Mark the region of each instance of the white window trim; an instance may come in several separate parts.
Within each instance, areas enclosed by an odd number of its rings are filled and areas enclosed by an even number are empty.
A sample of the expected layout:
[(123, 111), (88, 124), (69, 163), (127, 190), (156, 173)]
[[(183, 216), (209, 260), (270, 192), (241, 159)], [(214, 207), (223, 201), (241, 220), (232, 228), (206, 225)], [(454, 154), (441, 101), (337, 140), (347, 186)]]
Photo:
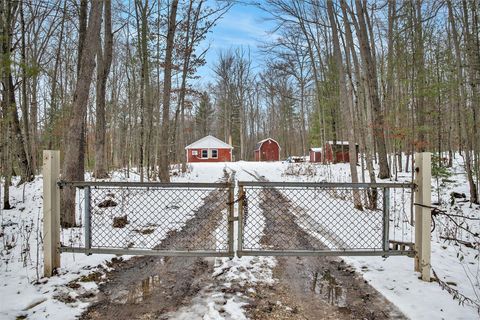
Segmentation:
[[(208, 149), (201, 149), (201, 155), (200, 153), (201, 159), (207, 159), (209, 158), (209, 154)], [(207, 150), (207, 155), (205, 158), (203, 155), (205, 150), (206, 152)]]
[[(212, 149), (210, 150), (211, 158), (214, 159), (218, 159), (218, 149)], [(216, 152), (216, 157), (213, 156), (213, 151), (215, 150)]]

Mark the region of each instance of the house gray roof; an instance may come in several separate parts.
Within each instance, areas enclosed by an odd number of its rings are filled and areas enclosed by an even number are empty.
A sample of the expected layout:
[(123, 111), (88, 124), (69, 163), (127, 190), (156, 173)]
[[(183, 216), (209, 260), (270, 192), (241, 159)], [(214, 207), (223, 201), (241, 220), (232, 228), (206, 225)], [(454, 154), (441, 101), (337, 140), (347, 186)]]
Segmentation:
[(185, 147), (186, 151), (188, 149), (232, 149), (234, 148), (230, 145), (213, 136), (209, 135), (200, 139)]

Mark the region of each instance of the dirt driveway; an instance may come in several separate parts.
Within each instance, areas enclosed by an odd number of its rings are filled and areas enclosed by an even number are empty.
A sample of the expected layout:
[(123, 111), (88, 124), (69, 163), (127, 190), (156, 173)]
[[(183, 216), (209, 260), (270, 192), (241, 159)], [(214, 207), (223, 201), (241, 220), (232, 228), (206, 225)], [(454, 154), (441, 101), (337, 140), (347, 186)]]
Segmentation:
[[(257, 296), (248, 307), (248, 313), (251, 319), (407, 319), (402, 313), (371, 286), (358, 274), (340, 258), (330, 257), (279, 257), (277, 265), (274, 270), (274, 276), (278, 281), (277, 285), (257, 287)], [(276, 249), (283, 249), (282, 244), (289, 248), (295, 247), (305, 249), (312, 248), (325, 248), (326, 246), (303, 230), (296, 222), (296, 218), (293, 213), (295, 209), (290, 202), (278, 191), (274, 189), (264, 189), (261, 193), (260, 207), (265, 218), (266, 229), (261, 240), (262, 245)], [(273, 206), (270, 204), (281, 202), (281, 206)], [(285, 238), (290, 242), (285, 244)]]

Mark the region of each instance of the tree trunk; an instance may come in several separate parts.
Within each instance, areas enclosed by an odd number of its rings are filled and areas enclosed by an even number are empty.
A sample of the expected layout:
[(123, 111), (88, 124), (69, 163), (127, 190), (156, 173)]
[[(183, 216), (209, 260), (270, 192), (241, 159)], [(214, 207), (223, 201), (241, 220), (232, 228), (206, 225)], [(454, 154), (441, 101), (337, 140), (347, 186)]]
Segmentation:
[(35, 174), (37, 170), (37, 162), (38, 156), (37, 152), (38, 148), (38, 143), (40, 140), (38, 134), (38, 102), (37, 97), (38, 79), (37, 75), (33, 75), (31, 81), (31, 91), (30, 114), (30, 124), (31, 146), (31, 154), (30, 159), (32, 160), (31, 165), (33, 174)]
[[(192, 26), (190, 25), (191, 17), (192, 10), (193, 0), (190, 0), (188, 9), (187, 14), (187, 28), (185, 38), (185, 48), (184, 59), (183, 63), (181, 84), (179, 101), (180, 109), (180, 123), (179, 138), (178, 145), (177, 154), (181, 159), (181, 169), (182, 173), (186, 173), (186, 157), (184, 157), (182, 151), (186, 144), (185, 141), (185, 100), (187, 80), (187, 75), (189, 71), (190, 65), (190, 58), (193, 51), (193, 38), (190, 43), (190, 33), (193, 32), (192, 38), (196, 37), (195, 36), (196, 23), (198, 19), (194, 20), (194, 25)], [(202, 4), (201, 2), (199, 5), (199, 11)], [(198, 11), (197, 12), (197, 18), (198, 18)]]
[(425, 96), (426, 74), (425, 67), (424, 44), (422, 22), (422, 0), (418, 0), (414, 2), (416, 7), (411, 9), (416, 11), (411, 15), (414, 17), (415, 45), (414, 59), (417, 72), (416, 79), (416, 89), (415, 93), (417, 124), (417, 137), (416, 146), (418, 152), (425, 152), (427, 149), (427, 141), (426, 137), (427, 129), (426, 118), (427, 112), (425, 104)]
[(56, 122), (57, 113), (58, 109), (57, 102), (58, 101), (57, 94), (57, 86), (60, 81), (57, 79), (61, 66), (61, 52), (64, 39), (65, 24), (66, 16), (66, 6), (67, 0), (64, 0), (63, 10), (64, 12), (60, 26), (59, 40), (55, 55), (55, 61), (53, 70), (53, 74), (51, 78), (50, 106), (50, 108), (48, 115), (48, 120), (44, 121), (47, 123), (49, 135), (48, 133), (47, 137), (48, 141), (47, 145), (50, 150), (54, 147), (52, 146), (58, 142), (53, 140), (52, 134), (53, 128)]
[[(83, 45), (79, 70), (73, 101), (72, 110), (72, 116), (70, 120), (67, 135), (67, 141), (64, 161), (63, 178), (68, 181), (84, 181), (84, 168), (83, 163), (80, 163), (84, 153), (84, 139), (83, 135), (85, 119), (88, 105), (89, 91), (95, 66), (95, 56), (97, 52), (98, 40), (101, 24), (103, 1), (99, 0), (93, 0), (89, 15), (88, 24), (85, 34), (81, 36), (88, 40)], [(69, 187), (65, 187), (62, 192), (61, 203), (62, 210), (61, 223), (62, 227), (71, 227), (75, 226), (75, 188)]]
[(99, 39), (97, 59), (97, 72), (96, 95), (96, 116), (95, 139), (95, 161), (94, 178), (108, 178), (106, 160), (105, 140), (106, 132), (105, 106), (106, 94), (106, 85), (112, 61), (112, 52), (113, 40), (111, 16), (111, 0), (104, 0), (105, 13), (104, 14), (104, 47), (102, 51), (100, 36)]
[(9, 118), (11, 131), (10, 135), (11, 139), (10, 140), (14, 148), (12, 150), (16, 157), (16, 160), (20, 170), (21, 179), (19, 185), (25, 182), (33, 181), (34, 175), (27, 154), (25, 150), (25, 144), (23, 136), (21, 130), (15, 100), (15, 96), (12, 76), (10, 73), (5, 81), (6, 81), (7, 92), (4, 92), (6, 98), (7, 110), (7, 114)]
[(374, 113), (373, 116), (374, 120), (373, 129), (379, 160), (379, 179), (385, 179), (390, 177), (390, 173), (388, 165), (386, 146), (384, 131), (384, 117), (380, 102), (378, 89), (376, 67), (375, 62), (373, 59), (372, 52), (368, 38), (368, 33), (365, 21), (365, 16), (367, 13), (363, 7), (360, 0), (355, 0), (357, 13), (359, 30), (358, 34), (360, 45), (360, 51), (366, 74), (365, 80), (366, 81), (369, 99)]
[[(32, 153), (31, 148), (30, 127), (29, 114), (28, 92), (27, 87), (28, 83), (27, 68), (28, 63), (27, 60), (27, 52), (25, 34), (26, 33), (25, 26), (24, 10), (23, 9), (24, 4), (20, 3), (19, 7), (21, 30), (21, 68), (22, 70), (21, 75), (22, 79), (21, 84), (21, 99), (20, 103), (21, 107), (24, 137), (25, 149), (26, 154), (30, 167), (32, 164)], [(34, 172), (32, 167), (32, 173)]]
[(11, 144), (9, 143), (10, 139), (10, 128), (7, 114), (5, 113), (6, 109), (6, 103), (2, 100), (2, 107), (3, 109), (1, 113), (2, 117), (0, 119), (0, 132), (3, 134), (0, 138), (1, 147), (0, 158), (0, 168), (2, 169), (4, 178), (5, 178), (3, 186), (3, 209), (7, 210), (12, 208), (9, 199), (9, 188), (11, 185), (11, 178), (12, 170), (10, 154), (10, 148)]
[[(351, 56), (353, 64), (353, 68), (355, 75), (357, 91), (356, 100), (356, 107), (358, 111), (358, 117), (360, 120), (360, 129), (359, 129), (361, 141), (362, 151), (364, 158), (362, 158), (362, 182), (365, 182), (365, 177), (363, 169), (363, 165), (364, 161), (368, 172), (371, 184), (376, 182), (376, 177), (374, 169), (372, 152), (374, 152), (374, 147), (373, 130), (366, 125), (372, 120), (371, 109), (371, 105), (366, 92), (368, 92), (365, 76), (362, 72), (360, 65), (360, 63), (355, 50), (355, 45), (353, 40), (353, 36), (347, 16), (347, 10), (348, 6), (345, 1), (342, 1), (342, 11), (346, 21), (345, 25), (346, 41), (349, 49), (348, 51)], [(374, 188), (367, 190), (368, 202), (366, 205), (370, 208), (376, 208), (377, 205), (378, 191)], [(355, 20), (353, 16), (351, 20)]]
[(5, 128), (9, 128), (10, 132), (9, 136), (10, 138), (8, 143), (14, 147), (12, 151), (16, 158), (21, 177), (19, 184), (33, 180), (34, 176), (28, 156), (26, 152), (26, 148), (24, 138), (21, 131), (20, 123), (17, 111), (11, 65), (12, 63), (12, 56), (11, 56), (13, 28), (14, 24), (12, 21), (15, 17), (15, 13), (18, 7), (18, 3), (8, 2), (2, 5), (3, 12), (0, 17), (0, 29), (3, 33), (0, 41), (1, 47), (0, 49), (2, 58), (1, 69), (1, 80), (3, 84), (3, 108), (4, 124)]
[(161, 142), (164, 144), (161, 148), (159, 163), (159, 177), (162, 182), (170, 182), (169, 167), (170, 163), (169, 162), (169, 124), (170, 102), (171, 89), (172, 57), (176, 27), (176, 19), (178, 0), (172, 0), (172, 1), (168, 26), (167, 40), (164, 75), (164, 85), (162, 102), (163, 102)]
[[(457, 108), (459, 111), (463, 108), (462, 112), (467, 112), (467, 95), (465, 87), (462, 81), (464, 77), (462, 67), (462, 58), (460, 50), (460, 45), (451, 1), (449, 0), (447, 2), (449, 14), (449, 20), (451, 27), (452, 39), (454, 44), (456, 63), (458, 96), (459, 96)], [(465, 168), (467, 172), (467, 179), (469, 183), (471, 201), (475, 204), (479, 202), (477, 187), (473, 178), (471, 160), (472, 162), (471, 152), (473, 148), (473, 144), (472, 140), (473, 138), (469, 132), (467, 119), (468, 117), (464, 115), (464, 121), (463, 126), (459, 125), (465, 132), (464, 137), (465, 135), (466, 142), (464, 150), (465, 154), (464, 160), (465, 162)], [(465, 33), (469, 33), (467, 29)]]
[[(148, 136), (148, 128), (145, 130), (145, 119), (149, 102), (149, 77), (148, 54), (147, 48), (148, 46), (148, 38), (147, 40), (148, 26), (147, 14), (148, 8), (148, 0), (143, 5), (143, 1), (137, 0), (135, 2), (135, 8), (137, 29), (138, 49), (140, 56), (140, 60), (141, 64), (140, 69), (140, 117), (139, 140), (138, 165), (140, 180), (143, 183), (145, 174), (144, 171), (146, 149), (145, 140), (145, 132), (146, 130)], [(147, 166), (147, 180), (148, 178), (148, 164)]]
[[(467, 145), (465, 161), (470, 188), (470, 201), (476, 204), (480, 203), (480, 200), (478, 192), (480, 163), (480, 149), (478, 136), (479, 127), (479, 122), (480, 94), (479, 90), (480, 86), (479, 80), (480, 76), (480, 51), (478, 35), (478, 26), (476, 12), (476, 5), (473, 0), (467, 4), (466, 0), (462, 1), (465, 40), (467, 69), (466, 68), (470, 97), (470, 108), (466, 110), (471, 116), (464, 116), (465, 128), (467, 131)], [(469, 16), (471, 12), (471, 19)]]
[[(347, 115), (347, 129), (349, 145), (349, 159), (352, 183), (358, 183), (358, 179), (356, 149), (354, 134), (354, 126), (352, 112), (352, 98), (347, 87), (345, 70), (343, 64), (342, 53), (340, 48), (340, 44), (335, 15), (332, 2), (328, 1), (327, 4), (327, 9), (332, 31), (333, 49), (333, 53), (337, 70), (338, 70), (340, 95), (340, 108), (341, 112)], [(359, 190), (354, 190), (353, 192), (354, 204), (355, 208), (362, 210), (363, 209)]]

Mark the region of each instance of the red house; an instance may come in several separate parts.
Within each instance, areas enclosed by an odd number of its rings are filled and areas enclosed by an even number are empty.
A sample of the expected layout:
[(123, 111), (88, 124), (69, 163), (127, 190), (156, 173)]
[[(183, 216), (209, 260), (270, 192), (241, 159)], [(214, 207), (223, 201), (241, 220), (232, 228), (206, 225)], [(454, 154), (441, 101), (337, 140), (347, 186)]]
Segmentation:
[(268, 138), (258, 142), (255, 148), (254, 153), (255, 157), (255, 161), (279, 161), (280, 146), (276, 140), (269, 138)]
[(187, 159), (187, 162), (232, 162), (232, 146), (222, 141), (215, 137), (209, 135), (185, 147)]
[[(336, 141), (335, 143), (332, 141), (327, 141), (323, 148), (310, 148), (310, 162), (340, 163), (349, 163), (349, 145), (348, 141)], [(358, 161), (359, 146), (356, 143), (356, 156)], [(324, 158), (322, 158), (322, 153), (324, 149), (325, 151)]]

